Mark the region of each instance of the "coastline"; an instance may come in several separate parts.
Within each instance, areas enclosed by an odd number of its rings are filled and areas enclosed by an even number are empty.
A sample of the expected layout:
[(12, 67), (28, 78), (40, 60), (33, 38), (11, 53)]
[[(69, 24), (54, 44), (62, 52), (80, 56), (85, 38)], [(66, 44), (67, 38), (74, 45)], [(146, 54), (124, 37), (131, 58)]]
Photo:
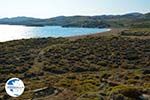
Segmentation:
[[(70, 36), (64, 37), (56, 37), (59, 38), (63, 38), (71, 40), (69, 41), (74, 41), (80, 39), (82, 39), (87, 37), (91, 37), (104, 36), (118, 36), (121, 31), (125, 30), (125, 28), (110, 28), (110, 30), (105, 32), (93, 33), (89, 34), (85, 35), (87, 34), (83, 35)], [(22, 38), (24, 39), (19, 39), (7, 41), (1, 42), (0, 43), (10, 42), (23, 40), (36, 39), (40, 39), (40, 37), (38, 38), (30, 38), (26, 39)], [(55, 37), (45, 37), (45, 39), (48, 38), (57, 38)]]
[(64, 38), (70, 39), (68, 40), (74, 41), (78, 39), (82, 39), (87, 37), (91, 37), (104, 36), (118, 36), (118, 32), (119, 33), (124, 30), (126, 29), (121, 28), (123, 29), (119, 28), (109, 28), (112, 30), (105, 32), (95, 33), (87, 35), (71, 36), (67, 37)]

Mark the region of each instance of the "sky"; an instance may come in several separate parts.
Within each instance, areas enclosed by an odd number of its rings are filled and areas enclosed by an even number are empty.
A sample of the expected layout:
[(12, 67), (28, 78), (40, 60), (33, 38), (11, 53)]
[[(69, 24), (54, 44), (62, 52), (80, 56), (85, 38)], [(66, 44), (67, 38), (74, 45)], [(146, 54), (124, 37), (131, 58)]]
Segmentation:
[(114, 14), (112, 15), (123, 14), (127, 13), (138, 12), (145, 13), (150, 12), (150, 0), (0, 0), (0, 18), (5, 17), (12, 17), (23, 16), (41, 18), (47, 18), (59, 16), (65, 15), (64, 16), (83, 15), (88, 15), (92, 16), (95, 15), (107, 15)]

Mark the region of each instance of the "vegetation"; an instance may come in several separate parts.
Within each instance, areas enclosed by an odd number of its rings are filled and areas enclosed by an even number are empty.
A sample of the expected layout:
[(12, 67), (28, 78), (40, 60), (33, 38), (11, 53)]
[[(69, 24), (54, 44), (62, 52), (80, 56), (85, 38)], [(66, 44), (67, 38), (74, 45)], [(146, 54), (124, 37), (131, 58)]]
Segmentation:
[(121, 32), (121, 35), (128, 36), (150, 36), (150, 29), (146, 28), (136, 28), (132, 29), (129, 29)]
[[(1, 98), (6, 99), (13, 99), (6, 95), (3, 87), (6, 81), (7, 80), (12, 77), (18, 77), (22, 79), (25, 83), (26, 88), (25, 93), (18, 99), (29, 99), (33, 98), (37, 100), (41, 98), (47, 100), (47, 98), (51, 98), (53, 100), (67, 100), (100, 100), (105, 100), (110, 99), (117, 100), (121, 100), (120, 98), (124, 98), (122, 100), (130, 100), (140, 98), (147, 98), (145, 97), (150, 91), (149, 79), (150, 77), (149, 69), (150, 63), (149, 61), (150, 57), (150, 39), (134, 39), (128, 37), (116, 36), (101, 36), (99, 37), (89, 37), (73, 41), (63, 38), (49, 38), (33, 39), (12, 41), (3, 43), (0, 43), (0, 87), (0, 92)], [(37, 89), (43, 88), (44, 87), (49, 87), (49, 92), (44, 92), (48, 90), (40, 90), (39, 94), (33, 92)], [(52, 94), (54, 89), (57, 89), (58, 94), (52, 95)]]

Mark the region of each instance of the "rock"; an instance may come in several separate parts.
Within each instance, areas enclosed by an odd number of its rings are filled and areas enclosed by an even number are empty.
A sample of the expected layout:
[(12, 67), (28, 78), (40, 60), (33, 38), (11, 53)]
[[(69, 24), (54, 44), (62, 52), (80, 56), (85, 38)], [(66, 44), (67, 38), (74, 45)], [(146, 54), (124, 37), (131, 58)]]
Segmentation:
[(100, 89), (101, 89), (107, 85), (105, 83), (101, 83), (100, 85)]
[(53, 87), (44, 87), (42, 88), (38, 88), (40, 89), (33, 90), (34, 96), (34, 98), (36, 98), (50, 95), (54, 95), (58, 94), (61, 90), (58, 89)]

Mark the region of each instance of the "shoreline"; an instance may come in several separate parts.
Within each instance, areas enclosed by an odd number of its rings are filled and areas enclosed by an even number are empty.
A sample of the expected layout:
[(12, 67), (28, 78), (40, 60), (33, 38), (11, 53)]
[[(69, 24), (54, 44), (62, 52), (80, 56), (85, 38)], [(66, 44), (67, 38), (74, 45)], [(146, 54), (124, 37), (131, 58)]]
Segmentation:
[(118, 36), (118, 32), (119, 33), (124, 30), (126, 29), (116, 28), (109, 28), (112, 30), (105, 32), (96, 33), (85, 35), (81, 35), (75, 36), (63, 37), (68, 39), (70, 39), (68, 40), (74, 41), (78, 39), (82, 39), (87, 37), (91, 37), (104, 36), (113, 36), (111, 35), (116, 36)]
[[(103, 36), (115, 35), (119, 35), (117, 34), (123, 30), (125, 29), (117, 28), (108, 28), (111, 29), (105, 32), (94, 33), (82, 35), (71, 36), (61, 37), (43, 37), (46, 38), (63, 38), (68, 39), (72, 41), (79, 39), (86, 38), (86, 37), (90, 37)], [(40, 37), (36, 38), (28, 38), (24, 39), (26, 38), (13, 40), (5, 41), (0, 41), (0, 43), (10, 42), (23, 40), (26, 39), (24, 40), (35, 39), (40, 39)], [(41, 36), (41, 38), (42, 38), (42, 37)]]

